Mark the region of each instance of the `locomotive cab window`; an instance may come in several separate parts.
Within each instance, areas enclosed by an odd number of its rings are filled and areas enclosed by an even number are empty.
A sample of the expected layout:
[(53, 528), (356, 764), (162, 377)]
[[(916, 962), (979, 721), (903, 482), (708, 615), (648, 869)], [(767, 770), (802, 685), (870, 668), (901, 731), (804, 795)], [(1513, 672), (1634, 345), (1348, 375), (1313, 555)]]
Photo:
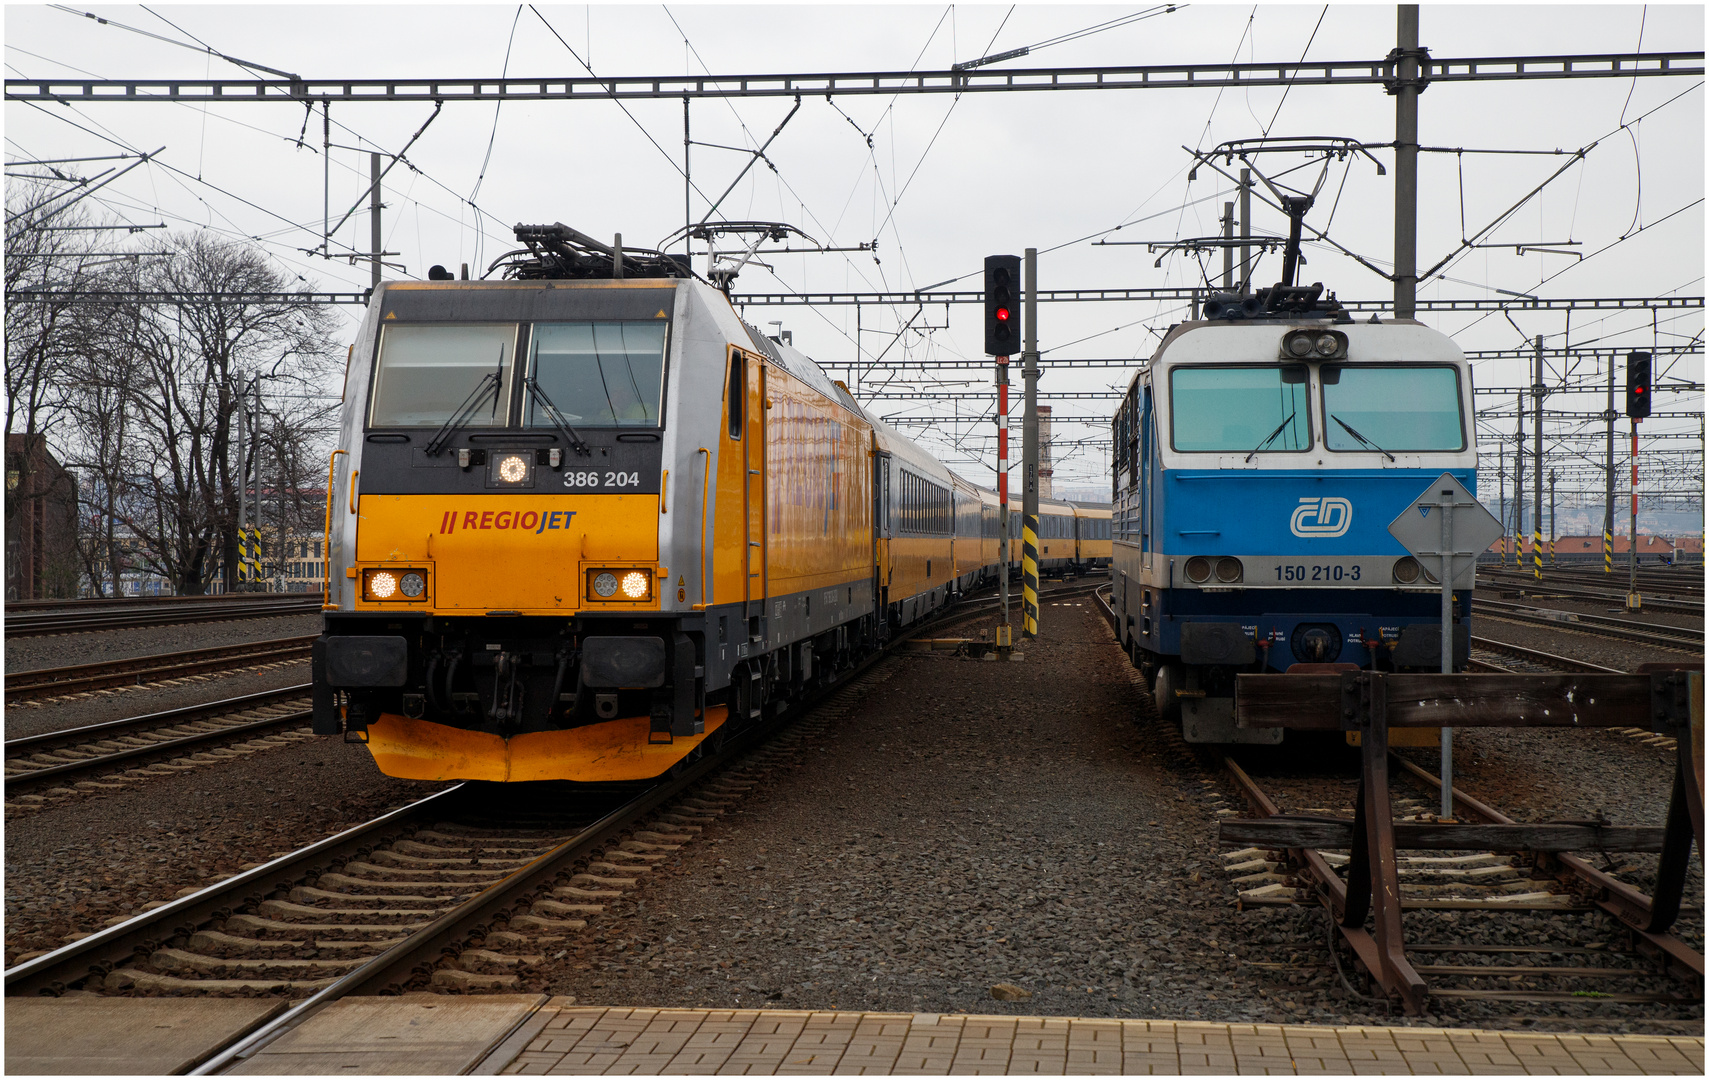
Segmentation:
[(1172, 445), (1177, 451), (1260, 453), (1309, 450), (1312, 440), (1306, 366), (1275, 364), (1259, 366), (1182, 367), (1170, 372), (1170, 421)]
[(1448, 365), (1350, 365), (1324, 364), (1321, 370), (1326, 445), (1331, 452), (1458, 451), (1466, 448), (1458, 370)]
[[(527, 370), (564, 418), (577, 427), (610, 428), (655, 427), (659, 426), (667, 327), (661, 322), (589, 322), (585, 323), (539, 323), (532, 328)], [(551, 416), (530, 396), (526, 402), (526, 425), (532, 427), (553, 427)]]
[[(465, 427), (504, 427), (509, 421), (510, 383), (517, 331), (516, 324), (456, 324), (452, 325), (388, 325), (383, 328), (376, 370), (370, 422), (371, 427), (436, 427), (448, 421), (475, 392), (482, 394)], [(496, 394), (490, 377), (497, 375)]]

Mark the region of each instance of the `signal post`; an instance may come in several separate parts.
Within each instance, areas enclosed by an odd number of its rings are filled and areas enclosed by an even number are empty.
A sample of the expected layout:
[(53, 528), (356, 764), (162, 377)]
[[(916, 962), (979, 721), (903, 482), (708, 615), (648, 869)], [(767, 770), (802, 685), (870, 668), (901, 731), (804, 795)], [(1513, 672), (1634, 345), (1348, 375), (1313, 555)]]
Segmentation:
[(1009, 360), (1019, 342), (1019, 310), (1016, 300), (1016, 286), (1021, 260), (1013, 255), (996, 255), (985, 258), (984, 281), (984, 351), (994, 358), (997, 394), (997, 476), (1000, 562), (999, 585), (1001, 621), (997, 629), (997, 656), (1008, 660), (1012, 650), (1012, 628), (1010, 623), (1009, 590), (1008, 423)]
[(1636, 586), (1636, 573), (1638, 558), (1638, 427), (1642, 418), (1648, 417), (1651, 412), (1653, 358), (1650, 352), (1634, 351), (1627, 357), (1627, 391), (1626, 412), (1631, 421), (1631, 501), (1628, 596), (1626, 604), (1627, 610), (1638, 610), (1641, 606), (1641, 597)]
[(1026, 343), (1022, 354), (1025, 391), (1023, 423), (1023, 501), (1022, 540), (1023, 634), (1026, 639), (1037, 638), (1039, 618), (1038, 589), (1039, 585), (1038, 500), (1039, 434), (1037, 408), (1038, 355), (1036, 336), (1036, 248), (1026, 248), (1024, 265), (1025, 303), (1024, 333)]

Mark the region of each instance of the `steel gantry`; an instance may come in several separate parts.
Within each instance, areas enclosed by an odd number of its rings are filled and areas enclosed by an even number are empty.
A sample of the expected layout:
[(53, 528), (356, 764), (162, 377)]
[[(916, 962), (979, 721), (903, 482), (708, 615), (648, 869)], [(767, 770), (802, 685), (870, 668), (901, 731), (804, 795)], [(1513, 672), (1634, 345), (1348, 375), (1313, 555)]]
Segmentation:
[[(9, 78), (4, 82), (7, 100), (70, 101), (299, 102), (700, 99), (826, 95), (958, 94), (1003, 91), (1186, 89), (1240, 87), (1396, 84), (1396, 57), (1380, 59), (1252, 63), (826, 73), (652, 76), (372, 79), (167, 79)], [(1418, 80), (1425, 83), (1702, 75), (1704, 53), (1680, 51), (1460, 58), (1407, 58), (1418, 65)]]

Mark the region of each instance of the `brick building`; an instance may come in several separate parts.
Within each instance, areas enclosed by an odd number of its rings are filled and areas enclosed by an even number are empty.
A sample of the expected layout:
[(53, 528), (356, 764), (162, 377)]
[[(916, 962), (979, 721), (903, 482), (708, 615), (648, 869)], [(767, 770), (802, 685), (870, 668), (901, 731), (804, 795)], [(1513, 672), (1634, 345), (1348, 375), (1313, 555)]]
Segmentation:
[(50, 453), (44, 436), (15, 434), (8, 437), (6, 452), (5, 529), (5, 597), (6, 601), (77, 597), (80, 575), (76, 544), (77, 489), (75, 479)]

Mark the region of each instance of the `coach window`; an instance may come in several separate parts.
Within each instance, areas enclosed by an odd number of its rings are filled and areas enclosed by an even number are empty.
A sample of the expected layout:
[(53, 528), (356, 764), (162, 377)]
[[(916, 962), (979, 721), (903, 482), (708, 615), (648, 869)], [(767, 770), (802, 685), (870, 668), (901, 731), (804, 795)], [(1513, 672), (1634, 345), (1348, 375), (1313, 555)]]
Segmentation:
[[(483, 391), (477, 406), (465, 422), (466, 427), (504, 427), (509, 421), (510, 384), (517, 333), (517, 324), (395, 325), (383, 326), (376, 370), (370, 419), (370, 427), (436, 427), (448, 421), (477, 390)], [(487, 377), (494, 375), (499, 379), (496, 395)]]
[[(573, 425), (580, 427), (650, 428), (659, 426), (667, 326), (661, 321), (536, 324), (532, 331), (528, 370), (561, 414)], [(529, 394), (526, 407), (527, 427), (553, 427), (552, 419)]]
[(1402, 365), (1386, 366), (1325, 364), (1321, 370), (1325, 432), (1328, 450), (1341, 452), (1458, 451), (1466, 448), (1458, 370), (1448, 365)]
[(728, 435), (733, 439), (740, 439), (742, 435), (745, 394), (745, 384), (746, 356), (739, 352), (732, 352), (730, 357), (728, 383), (726, 394)]
[(1235, 452), (1246, 453), (1304, 451), (1312, 446), (1306, 369), (1304, 365), (1182, 367), (1171, 371), (1171, 441), (1175, 450), (1191, 452)]

